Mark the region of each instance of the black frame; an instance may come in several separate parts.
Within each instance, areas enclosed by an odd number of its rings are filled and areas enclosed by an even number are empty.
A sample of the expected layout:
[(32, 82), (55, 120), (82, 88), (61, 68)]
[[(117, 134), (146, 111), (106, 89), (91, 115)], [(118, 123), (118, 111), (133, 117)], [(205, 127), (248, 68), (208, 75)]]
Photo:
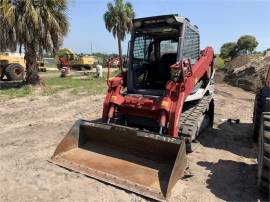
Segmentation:
[[(180, 61), (185, 58), (191, 59), (199, 59), (200, 53), (200, 37), (199, 32), (197, 26), (195, 26), (191, 25), (188, 19), (183, 17), (178, 17), (178, 15), (165, 15), (163, 16), (159, 16), (143, 18), (135, 19), (133, 20), (133, 24), (136, 22), (140, 21), (143, 27), (145, 21), (150, 21), (148, 22), (154, 21), (159, 22), (152, 26), (154, 27), (163, 26), (165, 22), (166, 24), (166, 19), (170, 18), (174, 18), (175, 22), (169, 25), (173, 25), (178, 27), (179, 29), (179, 40), (177, 56), (177, 62)], [(134, 83), (133, 62), (133, 55), (134, 43), (136, 34), (136, 30), (140, 29), (139, 28), (133, 27), (131, 34), (131, 38), (129, 46), (129, 58), (128, 69), (132, 71), (128, 71), (127, 85), (128, 93), (143, 95), (149, 95), (160, 96), (164, 95), (165, 91), (164, 90), (148, 89), (137, 89), (134, 87)], [(191, 30), (194, 36), (196, 36), (198, 40), (198, 44), (194, 44), (197, 45), (191, 48), (194, 50), (189, 51), (191, 57), (185, 55), (184, 48), (185, 50), (185, 43), (187, 43), (188, 42), (184, 40), (189, 36), (186, 35), (188, 30)], [(147, 27), (151, 27), (151, 25), (147, 25)]]

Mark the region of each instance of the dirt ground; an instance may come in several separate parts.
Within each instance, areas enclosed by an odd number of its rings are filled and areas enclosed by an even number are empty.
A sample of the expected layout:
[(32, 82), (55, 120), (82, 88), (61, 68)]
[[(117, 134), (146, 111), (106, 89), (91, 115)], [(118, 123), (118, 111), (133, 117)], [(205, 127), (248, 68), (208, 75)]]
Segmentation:
[[(135, 194), (98, 181), (80, 174), (64, 169), (48, 162), (56, 146), (64, 136), (75, 121), (80, 118), (85, 119), (94, 119), (101, 116), (103, 95), (82, 97), (78, 96), (71, 96), (67, 92), (63, 92), (50, 97), (42, 96), (33, 96), (8, 100), (1, 100), (0, 115), (0, 201), (72, 201), (76, 202), (87, 201), (147, 201), (148, 199)], [(223, 84), (216, 84), (215, 97), (215, 125), (213, 129), (209, 129), (200, 136), (200, 144), (196, 151), (188, 155), (189, 168), (187, 172), (190, 174), (178, 182), (173, 190), (170, 201), (249, 201), (264, 200), (257, 190), (256, 185), (256, 146), (250, 138), (254, 94)], [(241, 124), (230, 124), (220, 121), (229, 118), (240, 118)]]

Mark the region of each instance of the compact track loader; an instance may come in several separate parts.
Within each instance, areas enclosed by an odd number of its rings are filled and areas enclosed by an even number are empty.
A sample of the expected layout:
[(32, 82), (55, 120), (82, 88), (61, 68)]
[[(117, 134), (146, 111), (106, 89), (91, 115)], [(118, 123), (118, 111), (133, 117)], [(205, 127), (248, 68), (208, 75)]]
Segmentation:
[(213, 65), (214, 61), (213, 49), (209, 47), (200, 52), (200, 40), (197, 26), (190, 25), (189, 19), (175, 15), (162, 16), (143, 18), (133, 20), (133, 28), (129, 45), (128, 70), (108, 80), (108, 89), (103, 108), (102, 121), (96, 121), (78, 120), (58, 146), (51, 159), (53, 163), (137, 193), (158, 200), (165, 200), (169, 197), (171, 190), (175, 184), (183, 175), (187, 164), (186, 151), (191, 152), (193, 148), (193, 143), (201, 131), (205, 128), (212, 125), (214, 112), (213, 89), (214, 85), (213, 81), (214, 73)]

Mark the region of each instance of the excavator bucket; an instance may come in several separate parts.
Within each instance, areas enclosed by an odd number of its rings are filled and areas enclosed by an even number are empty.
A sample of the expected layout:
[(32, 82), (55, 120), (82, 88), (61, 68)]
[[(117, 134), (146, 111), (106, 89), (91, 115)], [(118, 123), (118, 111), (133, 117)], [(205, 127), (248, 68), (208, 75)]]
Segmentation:
[(164, 200), (168, 198), (171, 190), (179, 178), (183, 176), (187, 161), (186, 154), (185, 141), (144, 132), (123, 126), (110, 125), (81, 120), (78, 120), (56, 149), (50, 161), (61, 166), (111, 184), (160, 201)]

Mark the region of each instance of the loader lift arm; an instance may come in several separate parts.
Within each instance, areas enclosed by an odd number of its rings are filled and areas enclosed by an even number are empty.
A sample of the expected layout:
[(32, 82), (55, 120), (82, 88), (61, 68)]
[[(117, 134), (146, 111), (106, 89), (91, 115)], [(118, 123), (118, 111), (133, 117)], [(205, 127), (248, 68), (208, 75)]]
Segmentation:
[[(167, 135), (174, 137), (178, 137), (179, 127), (180, 127), (179, 122), (183, 106), (186, 99), (191, 93), (196, 83), (204, 77), (210, 81), (213, 71), (213, 62), (214, 54), (212, 48), (208, 47), (204, 51), (197, 63), (192, 66), (188, 60), (184, 60), (180, 62), (173, 64), (171, 68), (177, 76), (174, 81), (167, 81), (166, 87), (165, 96), (160, 99), (159, 102), (155, 102), (147, 97), (133, 97), (128, 95), (122, 94), (122, 90), (126, 88), (125, 84), (126, 74), (121, 74), (110, 80), (109, 85), (108, 93), (104, 102), (103, 119), (106, 122), (114, 117), (116, 109), (120, 112), (127, 113), (134, 115), (138, 115), (136, 112), (132, 111), (127, 112), (128, 103), (133, 103), (132, 108), (140, 107), (143, 113), (140, 116), (147, 116), (150, 118), (155, 118), (160, 122), (160, 127), (164, 127), (168, 124), (169, 126)], [(151, 111), (146, 105), (153, 102), (154, 106), (151, 106)], [(157, 113), (158, 110), (162, 112)]]

